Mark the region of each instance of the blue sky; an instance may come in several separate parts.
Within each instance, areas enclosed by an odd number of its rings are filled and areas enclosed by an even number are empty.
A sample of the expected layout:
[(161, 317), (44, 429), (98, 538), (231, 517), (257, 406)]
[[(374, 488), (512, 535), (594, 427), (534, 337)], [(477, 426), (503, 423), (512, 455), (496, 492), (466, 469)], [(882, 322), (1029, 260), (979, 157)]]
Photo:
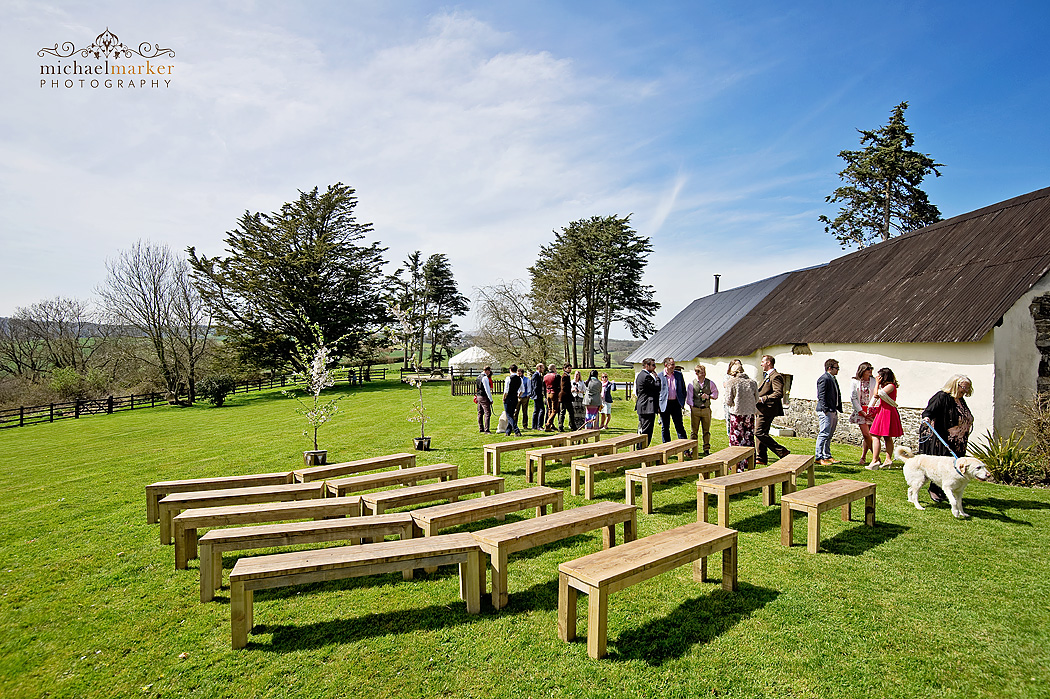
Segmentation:
[[(358, 189), (360, 220), (372, 222), (393, 266), (413, 250), (447, 253), (464, 294), (499, 280), (523, 279), (552, 230), (589, 215), (627, 214), (654, 246), (648, 276), (663, 307), (653, 315), (658, 326), (712, 287), (712, 274), (720, 273), (723, 289), (831, 259), (843, 253), (816, 218), (836, 211), (823, 200), (838, 184), (839, 150), (858, 148), (857, 128), (876, 129), (904, 99), (917, 147), (945, 165), (924, 187), (946, 218), (1049, 185), (1047, 3), (1034, 2), (793, 2), (467, 2), (450, 5), (427, 2), (6, 2), (0, 9), (0, 238), (0, 316), (55, 294), (89, 299), (105, 277), (105, 261), (140, 238), (222, 255), (224, 235), (244, 211), (272, 211), (304, 190), (342, 180)], [(39, 49), (67, 41), (86, 46), (107, 27), (129, 46), (145, 41), (175, 50), (173, 82), (166, 89), (41, 88)]]

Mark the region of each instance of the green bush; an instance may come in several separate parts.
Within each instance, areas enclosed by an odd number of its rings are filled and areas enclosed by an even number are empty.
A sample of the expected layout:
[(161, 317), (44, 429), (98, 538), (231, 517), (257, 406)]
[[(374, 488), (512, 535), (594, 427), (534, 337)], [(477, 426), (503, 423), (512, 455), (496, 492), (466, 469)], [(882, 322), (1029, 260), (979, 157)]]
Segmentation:
[(226, 398), (234, 389), (236, 385), (236, 381), (227, 374), (219, 374), (204, 378), (196, 383), (195, 390), (197, 398), (206, 400), (217, 407), (221, 407), (224, 403)]
[(983, 462), (997, 482), (1016, 485), (1028, 485), (1045, 482), (1048, 475), (1046, 467), (1042, 465), (1036, 447), (1024, 445), (1024, 433), (1018, 435), (1015, 429), (1007, 436), (995, 434), (988, 430), (983, 437), (984, 443), (969, 446), (972, 454)]
[(84, 392), (84, 377), (79, 374), (75, 369), (68, 367), (56, 368), (51, 374), (49, 382), (49, 388), (57, 394), (61, 398), (65, 400), (77, 398), (81, 397)]

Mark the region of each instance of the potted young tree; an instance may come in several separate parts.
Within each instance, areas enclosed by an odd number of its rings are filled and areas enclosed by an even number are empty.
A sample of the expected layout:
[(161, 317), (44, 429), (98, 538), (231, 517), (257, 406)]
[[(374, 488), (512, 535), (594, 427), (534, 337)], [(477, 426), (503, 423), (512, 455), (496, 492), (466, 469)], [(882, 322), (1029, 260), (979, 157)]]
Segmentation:
[(335, 385), (335, 374), (329, 367), (330, 348), (326, 347), (322, 331), (317, 323), (309, 323), (315, 339), (314, 345), (308, 348), (296, 341), (296, 353), (303, 370), (294, 373), (295, 380), (304, 382), (304, 390), (308, 392), (307, 400), (302, 399), (295, 393), (296, 389), (284, 391), (284, 395), (293, 397), (300, 405), (295, 410), (307, 419), (309, 430), (304, 430), (303, 435), (309, 437), (312, 429), (313, 450), (303, 451), (304, 463), (308, 466), (325, 464), (327, 460), (327, 450), (318, 449), (318, 430), (338, 412), (338, 403), (344, 396), (339, 396), (326, 401), (321, 401), (320, 394), (324, 389)]
[(409, 420), (420, 424), (421, 431), (420, 436), (413, 438), (415, 449), (425, 451), (430, 450), (431, 438), (425, 435), (425, 424), (429, 420), (423, 400), (423, 386), (426, 380), (419, 375), (419, 369), (417, 365), (416, 370), (416, 375), (411, 382), (418, 392), (418, 399), (413, 405)]

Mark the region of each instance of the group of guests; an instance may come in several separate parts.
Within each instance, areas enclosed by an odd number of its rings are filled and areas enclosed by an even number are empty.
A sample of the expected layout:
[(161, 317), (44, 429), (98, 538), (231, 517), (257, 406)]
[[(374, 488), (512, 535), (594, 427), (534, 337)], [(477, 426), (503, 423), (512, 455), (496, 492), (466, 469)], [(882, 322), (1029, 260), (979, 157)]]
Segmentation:
[[(501, 430), (507, 435), (521, 435), (521, 429), (529, 429), (529, 403), (533, 403), (532, 430), (565, 431), (565, 421), (568, 416), (570, 431), (586, 427), (607, 428), (611, 420), (611, 406), (615, 384), (609, 380), (607, 373), (592, 370), (585, 381), (580, 370), (573, 371), (571, 364), (564, 364), (560, 374), (554, 364), (538, 363), (532, 375), (526, 376), (525, 368), (512, 364), (504, 384), (502, 399), (506, 427)], [(476, 381), (475, 401), (477, 405), (479, 432), (490, 433), (493, 398), (492, 367), (486, 365)], [(578, 419), (577, 412), (581, 413), (582, 421)]]
[(697, 440), (702, 433), (703, 455), (710, 454), (711, 401), (719, 396), (717, 385), (706, 377), (706, 368), (699, 364), (694, 368), (695, 378), (687, 384), (674, 359), (668, 356), (663, 363), (663, 371), (657, 372), (655, 359), (647, 358), (642, 361), (642, 370), (635, 377), (636, 410), (639, 422), (639, 434), (646, 434), (652, 442), (656, 416), (661, 416), (661, 437), (664, 442), (669, 442), (672, 423), (678, 440), (686, 438), (683, 420), (684, 411), (689, 410), (691, 428), (690, 439)]
[[(904, 434), (897, 401), (898, 382), (891, 368), (885, 367), (875, 372), (872, 364), (862, 361), (851, 383), (852, 423), (857, 425), (863, 436), (863, 447), (860, 462), (872, 471), (892, 465), (895, 438)], [(919, 452), (932, 455), (960, 457), (965, 455), (969, 436), (975, 420), (964, 398), (973, 394), (972, 381), (966, 375), (956, 374), (949, 379), (942, 389), (933, 395), (922, 413), (919, 431)], [(843, 411), (837, 377), (839, 365), (833, 358), (825, 361), (825, 372), (817, 381), (817, 411), (820, 423), (815, 456), (819, 464), (828, 465), (841, 462), (831, 457), (830, 442), (837, 425), (838, 413)], [(931, 482), (930, 497), (936, 502), (946, 502), (946, 496), (940, 487)], [(886, 449), (885, 455), (879, 459), (883, 442)], [(871, 452), (871, 462), (866, 460)]]

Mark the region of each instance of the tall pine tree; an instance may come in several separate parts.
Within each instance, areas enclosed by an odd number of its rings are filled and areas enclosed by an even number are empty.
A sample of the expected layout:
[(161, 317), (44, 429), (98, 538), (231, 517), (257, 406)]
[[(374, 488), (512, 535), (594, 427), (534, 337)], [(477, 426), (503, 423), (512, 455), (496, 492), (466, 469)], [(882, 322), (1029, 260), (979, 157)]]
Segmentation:
[(927, 195), (920, 187), (925, 176), (931, 173), (940, 176), (938, 168), (943, 166), (928, 155), (911, 150), (915, 140), (905, 121), (904, 112), (909, 107), (906, 101), (895, 107), (887, 124), (875, 130), (860, 130), (862, 150), (842, 151), (838, 155), (848, 164), (838, 175), (845, 184), (825, 199), (829, 203), (843, 202), (839, 214), (833, 221), (823, 214), (819, 219), (844, 248), (855, 245), (859, 248), (889, 239), (892, 235), (920, 228), (942, 220), (938, 208), (929, 202)]

